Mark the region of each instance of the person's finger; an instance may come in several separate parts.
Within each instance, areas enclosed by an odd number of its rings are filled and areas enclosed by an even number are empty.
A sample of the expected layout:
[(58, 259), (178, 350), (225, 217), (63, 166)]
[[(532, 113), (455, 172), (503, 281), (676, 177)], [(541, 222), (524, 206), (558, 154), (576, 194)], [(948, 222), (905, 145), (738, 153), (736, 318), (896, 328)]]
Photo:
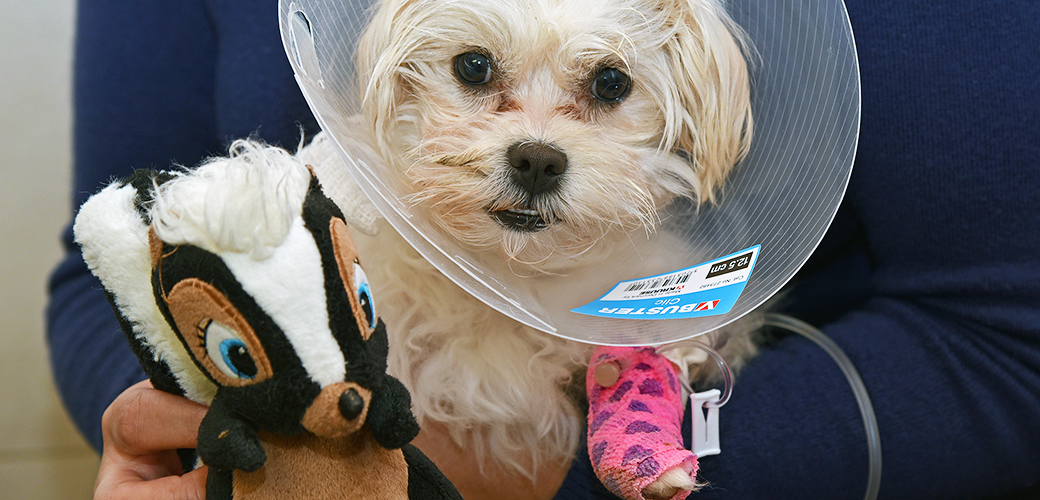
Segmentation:
[(114, 474), (99, 474), (99, 480), (95, 487), (94, 494), (94, 500), (121, 500), (152, 499), (175, 500), (205, 500), (205, 485), (208, 472), (208, 467), (202, 467), (179, 476), (175, 475), (144, 481), (131, 474), (127, 476), (125, 468)]
[(184, 398), (154, 389), (147, 380), (128, 388), (109, 406), (102, 418), (103, 438), (113, 451), (128, 455), (144, 455), (163, 450), (195, 447), (199, 425), (208, 408)]
[(115, 500), (148, 498), (178, 500), (202, 500), (205, 496), (206, 467), (181, 475), (181, 463), (174, 449), (196, 446), (198, 425), (208, 409), (186, 399), (154, 389), (147, 380), (126, 389), (106, 410), (102, 423), (105, 446), (94, 491), (94, 500)]

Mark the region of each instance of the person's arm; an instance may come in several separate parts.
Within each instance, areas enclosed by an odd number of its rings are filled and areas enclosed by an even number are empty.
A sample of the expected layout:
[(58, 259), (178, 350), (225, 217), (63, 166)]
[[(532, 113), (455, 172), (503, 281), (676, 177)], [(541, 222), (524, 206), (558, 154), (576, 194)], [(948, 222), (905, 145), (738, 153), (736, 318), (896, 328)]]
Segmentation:
[[(100, 0), (85, 0), (78, 2), (74, 78), (73, 208), (77, 207), (106, 182), (129, 174), (134, 168), (169, 167), (176, 161), (190, 163), (219, 150), (214, 114), (213, 94), (215, 41), (210, 22), (200, 3), (172, 1), (125, 3)], [(124, 389), (146, 377), (128, 346), (98, 281), (88, 271), (68, 228), (62, 236), (67, 255), (50, 277), (47, 316), (48, 343), (54, 377), (67, 409), (83, 435), (97, 449), (102, 448), (101, 419), (104, 410)]]
[[(74, 150), (73, 207), (77, 209), (84, 200), (112, 179), (128, 175), (136, 168), (172, 168), (195, 165), (208, 156), (226, 154), (226, 146), (235, 139), (251, 136), (292, 149), (319, 130), (296, 84), (280, 41), (276, 1), (245, 7), (201, 0), (164, 0), (126, 3), (107, 0), (81, 0), (78, 4), (74, 92)], [(101, 418), (105, 408), (126, 388), (145, 377), (128, 346), (98, 281), (87, 270), (68, 228), (62, 236), (67, 255), (51, 275), (47, 313), (47, 334), (53, 373), (66, 408), (85, 437), (99, 451), (102, 445)]]
[[(846, 352), (862, 375), (879, 421), (882, 455), (881, 498), (1001, 498), (1040, 484), (1040, 248), (1040, 209), (1036, 195), (1040, 190), (1040, 40), (1040, 4), (1026, 0), (1007, 2), (998, 10), (965, 0), (928, 3), (847, 1), (860, 61), (863, 95), (860, 143), (842, 214), (814, 262), (803, 272), (788, 298)], [(733, 398), (720, 412), (722, 455), (701, 460), (702, 477), (713, 485), (698, 498), (863, 498), (867, 479), (867, 449), (863, 424), (850, 388), (830, 357), (802, 337), (790, 336), (767, 348), (738, 377)]]
[[(1000, 332), (900, 298), (875, 298), (859, 310), (822, 329), (852, 358), (864, 380), (879, 421), (883, 457), (881, 498), (994, 498), (1028, 487), (1036, 481), (1038, 467), (1036, 423), (1037, 401), (1037, 347), (1026, 342), (1016, 345)], [(783, 498), (863, 499), (868, 475), (866, 435), (852, 392), (836, 365), (818, 346), (792, 335), (765, 350), (741, 373), (732, 400), (721, 410), (722, 455), (701, 459), (701, 477), (712, 485), (700, 495), (705, 498)]]

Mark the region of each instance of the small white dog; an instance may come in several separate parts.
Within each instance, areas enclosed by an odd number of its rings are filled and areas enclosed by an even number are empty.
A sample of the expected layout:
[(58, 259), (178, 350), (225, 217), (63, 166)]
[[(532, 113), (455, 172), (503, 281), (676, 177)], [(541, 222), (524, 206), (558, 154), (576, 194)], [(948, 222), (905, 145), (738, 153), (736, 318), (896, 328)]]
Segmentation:
[[(459, 242), (533, 272), (566, 272), (567, 267), (609, 258), (619, 243), (654, 231), (658, 209), (681, 197), (709, 204), (730, 170), (747, 151), (752, 125), (745, 43), (718, 0), (382, 0), (359, 44), (356, 61), (363, 80), (362, 131), (383, 162), (408, 176), (414, 201)], [(479, 302), (435, 270), (387, 226), (372, 238), (356, 237), (392, 338), (390, 371), (412, 391), (414, 410), (424, 427), (426, 450), (470, 499), (483, 493), (507, 499), (510, 478), (520, 478), (535, 486), (511, 492), (524, 498), (551, 495), (576, 452), (583, 430), (583, 377), (590, 347), (527, 328)], [(725, 352), (737, 366), (755, 350), (740, 330), (727, 339)], [(658, 492), (693, 487), (688, 477)], [(472, 463), (480, 464), (482, 475), (463, 470)]]

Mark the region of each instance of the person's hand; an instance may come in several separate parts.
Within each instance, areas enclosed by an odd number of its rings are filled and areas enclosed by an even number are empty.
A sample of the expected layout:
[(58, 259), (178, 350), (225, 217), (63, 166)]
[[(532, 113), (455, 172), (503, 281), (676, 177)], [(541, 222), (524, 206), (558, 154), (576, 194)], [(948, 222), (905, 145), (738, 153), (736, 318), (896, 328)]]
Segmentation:
[(148, 380), (130, 387), (114, 400), (104, 413), (102, 421), (104, 447), (94, 491), (94, 500), (149, 499), (182, 500), (204, 500), (207, 471), (205, 467), (184, 473), (175, 449), (196, 447), (198, 427), (208, 408), (191, 401), (153, 388)]

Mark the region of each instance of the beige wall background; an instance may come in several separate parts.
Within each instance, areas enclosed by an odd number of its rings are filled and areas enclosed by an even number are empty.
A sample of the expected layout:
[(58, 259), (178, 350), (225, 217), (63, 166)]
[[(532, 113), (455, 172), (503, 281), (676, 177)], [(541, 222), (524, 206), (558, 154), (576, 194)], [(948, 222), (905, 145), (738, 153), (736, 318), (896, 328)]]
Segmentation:
[(4, 15), (0, 16), (0, 171), (4, 172), (0, 188), (0, 354), (0, 500), (67, 500), (90, 499), (98, 458), (79, 436), (62, 409), (51, 379), (45, 347), (43, 319), (47, 275), (60, 257), (59, 233), (70, 215), (70, 110), (71, 62), (75, 0), (35, 0), (5, 3)]

